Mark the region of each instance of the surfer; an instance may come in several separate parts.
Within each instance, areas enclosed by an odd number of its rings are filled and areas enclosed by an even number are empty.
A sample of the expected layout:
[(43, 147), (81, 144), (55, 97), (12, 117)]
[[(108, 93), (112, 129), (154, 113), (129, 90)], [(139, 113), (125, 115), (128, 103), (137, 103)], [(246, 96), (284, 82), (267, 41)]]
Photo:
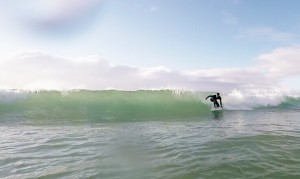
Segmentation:
[[(214, 107), (216, 108), (220, 107), (221, 104), (221, 109), (222, 107), (222, 99), (219, 93), (216, 94), (218, 95), (210, 95), (206, 97), (206, 101), (209, 97), (210, 99), (210, 101), (214, 103)], [(220, 100), (220, 105), (219, 104), (217, 100)]]

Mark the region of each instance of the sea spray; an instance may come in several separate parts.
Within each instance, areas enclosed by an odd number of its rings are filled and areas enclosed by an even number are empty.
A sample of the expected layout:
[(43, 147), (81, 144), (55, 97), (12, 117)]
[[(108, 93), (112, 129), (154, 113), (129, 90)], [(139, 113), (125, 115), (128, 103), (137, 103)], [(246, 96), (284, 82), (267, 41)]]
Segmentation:
[(252, 110), (262, 108), (266, 108), (279, 107), (280, 109), (282, 103), (286, 103), (290, 104), (292, 99), (296, 101), (296, 103), (300, 103), (299, 98), (299, 93), (295, 92), (288, 91), (274, 90), (270, 90), (262, 91), (254, 90), (245, 91), (233, 90), (233, 91), (223, 96), (224, 101), (227, 110)]

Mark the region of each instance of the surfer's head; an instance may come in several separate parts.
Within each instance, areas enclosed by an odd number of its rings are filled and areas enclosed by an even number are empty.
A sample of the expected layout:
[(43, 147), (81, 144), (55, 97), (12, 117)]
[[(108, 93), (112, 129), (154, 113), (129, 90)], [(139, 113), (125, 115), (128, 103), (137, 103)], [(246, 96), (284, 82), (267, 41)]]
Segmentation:
[(217, 97), (218, 96), (221, 94), (217, 93)]

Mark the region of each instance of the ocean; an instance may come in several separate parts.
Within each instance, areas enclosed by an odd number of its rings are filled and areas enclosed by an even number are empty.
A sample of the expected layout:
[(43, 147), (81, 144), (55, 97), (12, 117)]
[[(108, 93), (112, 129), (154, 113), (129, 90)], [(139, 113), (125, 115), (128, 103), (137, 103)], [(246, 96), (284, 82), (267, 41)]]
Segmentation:
[(300, 178), (300, 98), (296, 95), (283, 95), (275, 93), (257, 94), (244, 94), (238, 91), (222, 95), (224, 107), (223, 113), (211, 113), (211, 103), (204, 98), (211, 93), (174, 90), (149, 90), (127, 91), (110, 90), (96, 91), (80, 90), (58, 91), (43, 91), (3, 90), (0, 95), (0, 178), (12, 179), (25, 178), (93, 178), (164, 179), (225, 178)]

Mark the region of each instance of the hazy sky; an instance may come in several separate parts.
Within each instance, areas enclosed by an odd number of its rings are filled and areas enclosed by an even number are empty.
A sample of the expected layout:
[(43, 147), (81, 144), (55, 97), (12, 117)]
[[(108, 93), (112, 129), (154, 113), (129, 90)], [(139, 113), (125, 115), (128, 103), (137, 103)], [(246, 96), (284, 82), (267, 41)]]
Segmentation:
[(230, 91), (234, 89), (267, 89), (272, 87), (281, 88), (293, 88), (300, 89), (300, 44), (299, 40), (300, 24), (300, 1), (295, 0), (143, 0), (10, 0), (0, 2), (0, 40), (0, 56), (1, 60), (0, 73), (0, 87), (5, 88), (83, 88), (94, 89), (117, 88), (124, 89), (157, 88), (164, 87), (208, 91)]

